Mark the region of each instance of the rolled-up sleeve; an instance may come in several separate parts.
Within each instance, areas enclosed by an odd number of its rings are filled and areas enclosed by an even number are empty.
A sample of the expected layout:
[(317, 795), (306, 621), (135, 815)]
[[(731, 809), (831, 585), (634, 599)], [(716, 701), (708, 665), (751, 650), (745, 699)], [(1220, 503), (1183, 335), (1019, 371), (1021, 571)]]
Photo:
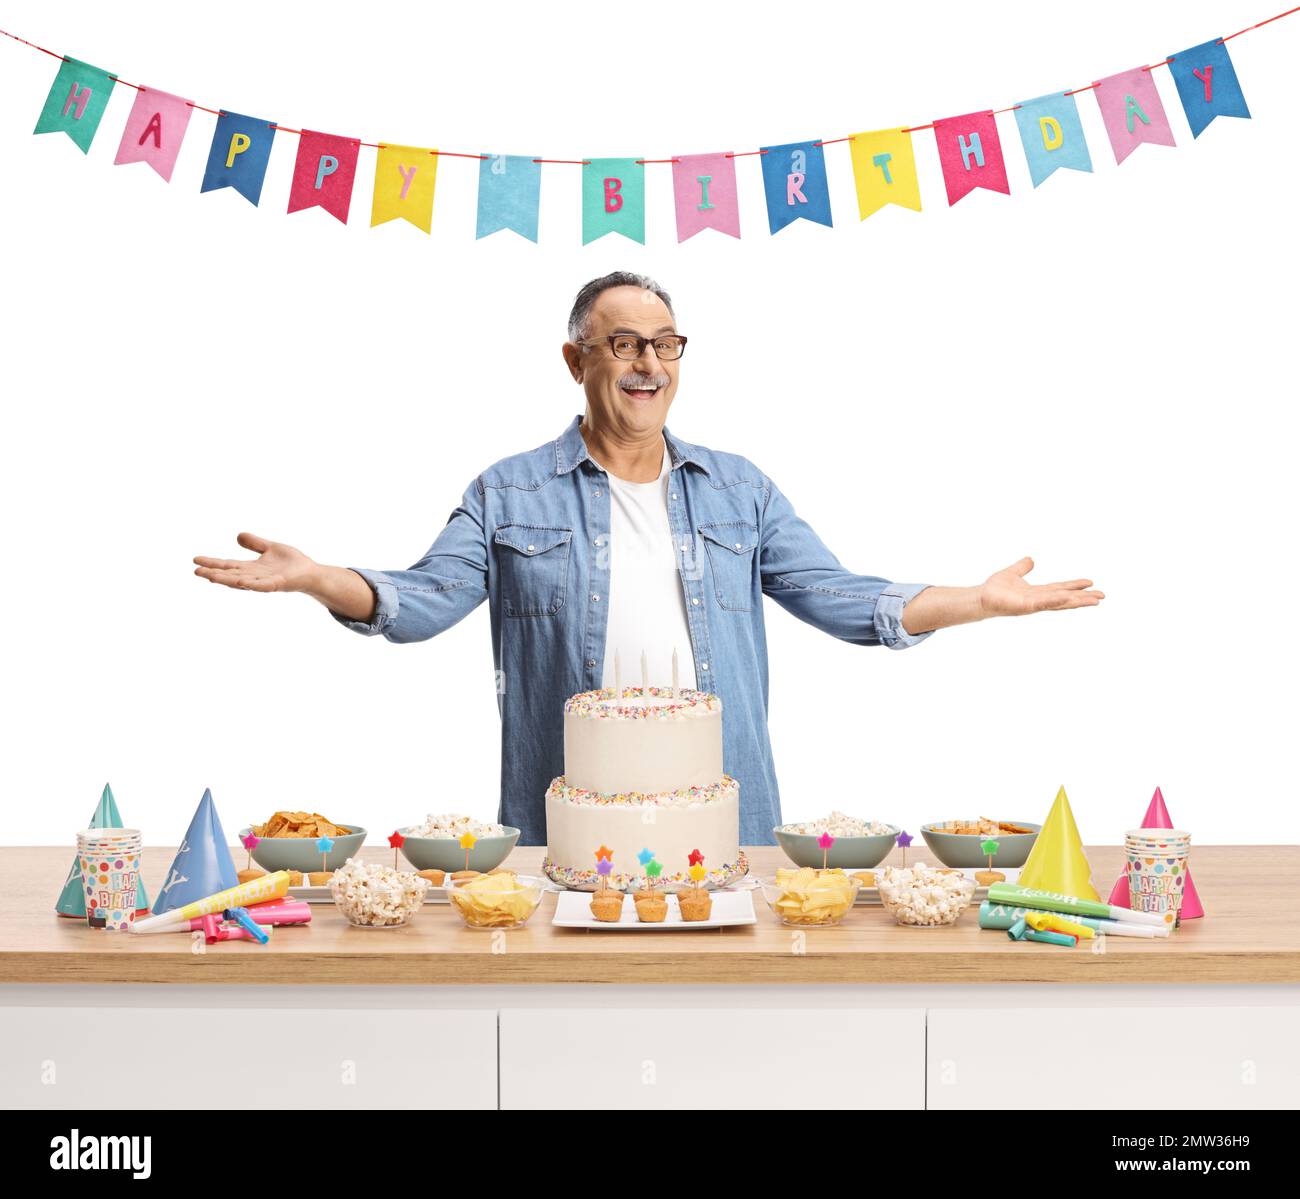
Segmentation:
[(928, 638), (932, 631), (911, 635), (901, 625), (905, 603), (930, 584), (897, 583), (883, 578), (853, 573), (845, 569), (808, 523), (798, 516), (788, 498), (765, 476), (765, 497), (760, 538), (760, 570), (763, 591), (796, 617), (840, 639), (854, 644), (881, 645), (894, 649), (908, 648)]
[(487, 543), (484, 533), (484, 491), (480, 480), (476, 479), (465, 491), (461, 501), (425, 555), (407, 570), (379, 570), (351, 567), (374, 591), (377, 605), (370, 621), (356, 621), (331, 611), (335, 620), (349, 629), (367, 636), (380, 635), (393, 642), (410, 642), (428, 639), (455, 625), (488, 597)]

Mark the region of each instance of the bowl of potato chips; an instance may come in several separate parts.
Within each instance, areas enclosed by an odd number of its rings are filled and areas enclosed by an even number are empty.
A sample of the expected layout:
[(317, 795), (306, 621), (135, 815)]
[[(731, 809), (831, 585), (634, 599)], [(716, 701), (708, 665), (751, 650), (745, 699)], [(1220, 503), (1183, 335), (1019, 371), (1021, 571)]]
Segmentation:
[(454, 882), (448, 891), (449, 902), (469, 927), (479, 929), (510, 929), (522, 927), (540, 904), (544, 881), (538, 877), (518, 875), (510, 871), (500, 870), (496, 872)]
[[(242, 828), (239, 832), (241, 839), (251, 833), (259, 839), (251, 851), (252, 858), (266, 871), (290, 870), (304, 873), (336, 870), (358, 854), (368, 832), (358, 825), (336, 823), (316, 813), (296, 811), (278, 811), (266, 822)], [(320, 837), (327, 837), (334, 843), (328, 854), (323, 854), (316, 846)]]
[(861, 885), (860, 880), (838, 868), (822, 869), (803, 867), (796, 869), (779, 868), (773, 879), (759, 881), (762, 892), (773, 912), (783, 924), (799, 927), (828, 926), (838, 924), (853, 906)]

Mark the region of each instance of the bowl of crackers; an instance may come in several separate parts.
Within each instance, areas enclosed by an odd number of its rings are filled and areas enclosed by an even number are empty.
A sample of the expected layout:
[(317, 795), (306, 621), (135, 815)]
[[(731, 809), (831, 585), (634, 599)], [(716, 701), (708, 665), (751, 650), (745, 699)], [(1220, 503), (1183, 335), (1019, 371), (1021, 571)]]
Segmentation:
[(1023, 867), (1042, 825), (1026, 822), (1000, 821), (978, 816), (973, 820), (952, 820), (921, 825), (921, 833), (926, 843), (936, 858), (946, 866), (959, 869), (988, 867), (989, 855), (982, 852), (981, 846), (985, 840), (995, 840), (999, 847), (992, 859), (993, 868), (1016, 868)]
[[(268, 821), (240, 829), (241, 840), (250, 833), (259, 839), (250, 853), (258, 865), (271, 872), (282, 870), (316, 874), (338, 870), (348, 859), (357, 856), (368, 830), (356, 825), (336, 823), (316, 813), (296, 811), (277, 811)], [(334, 843), (329, 852), (323, 855), (316, 843), (322, 837), (327, 837)]]

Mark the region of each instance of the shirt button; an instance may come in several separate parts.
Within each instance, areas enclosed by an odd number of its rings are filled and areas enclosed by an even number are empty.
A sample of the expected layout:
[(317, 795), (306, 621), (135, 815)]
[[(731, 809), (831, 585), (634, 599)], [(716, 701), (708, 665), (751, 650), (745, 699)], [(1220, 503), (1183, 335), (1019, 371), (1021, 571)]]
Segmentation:
[(528, 552), (532, 553), (535, 549), (535, 545), (530, 543), (527, 547)]
[(678, 493), (674, 492), (672, 492), (670, 498), (674, 500), (678, 499)]
[(588, 659), (586, 665), (589, 667), (594, 667), (596, 664), (595, 660)]
[(681, 547), (680, 547), (683, 552), (685, 552), (689, 549), (688, 543), (682, 543)]
[(600, 537), (596, 537), (594, 540), (594, 544), (599, 547), (603, 544), (603, 539)]
[(601, 491), (597, 488), (593, 493), (594, 497), (599, 498), (601, 495)]
[(702, 670), (708, 670), (709, 666), (707, 662), (701, 664)]
[(691, 601), (693, 605), (698, 605), (700, 601), (699, 601), (698, 597), (692, 597), (692, 601)]
[(735, 549), (740, 550), (742, 547), (741, 543), (734, 543)]
[(598, 602), (600, 598), (598, 594), (594, 594), (590, 595), (593, 602)]

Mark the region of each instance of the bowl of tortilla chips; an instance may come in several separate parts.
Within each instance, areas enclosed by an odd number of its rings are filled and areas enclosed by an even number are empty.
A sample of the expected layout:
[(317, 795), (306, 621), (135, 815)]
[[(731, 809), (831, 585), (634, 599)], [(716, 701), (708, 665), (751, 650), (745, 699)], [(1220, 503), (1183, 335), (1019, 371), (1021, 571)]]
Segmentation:
[(1024, 864), (1042, 826), (1036, 823), (993, 820), (985, 816), (972, 819), (961, 819), (923, 824), (921, 830), (923, 838), (936, 858), (949, 868), (986, 868), (989, 858), (981, 850), (982, 843), (987, 840), (997, 841), (999, 847), (991, 862), (994, 869), (1019, 868)]
[[(297, 811), (278, 811), (266, 822), (242, 828), (239, 833), (241, 839), (251, 833), (260, 839), (251, 852), (252, 859), (266, 871), (290, 870), (304, 873), (335, 870), (343, 866), (348, 858), (357, 856), (368, 830), (354, 824), (339, 824), (316, 813)], [(328, 854), (323, 854), (317, 847), (317, 841), (322, 836), (330, 838), (334, 844)]]

